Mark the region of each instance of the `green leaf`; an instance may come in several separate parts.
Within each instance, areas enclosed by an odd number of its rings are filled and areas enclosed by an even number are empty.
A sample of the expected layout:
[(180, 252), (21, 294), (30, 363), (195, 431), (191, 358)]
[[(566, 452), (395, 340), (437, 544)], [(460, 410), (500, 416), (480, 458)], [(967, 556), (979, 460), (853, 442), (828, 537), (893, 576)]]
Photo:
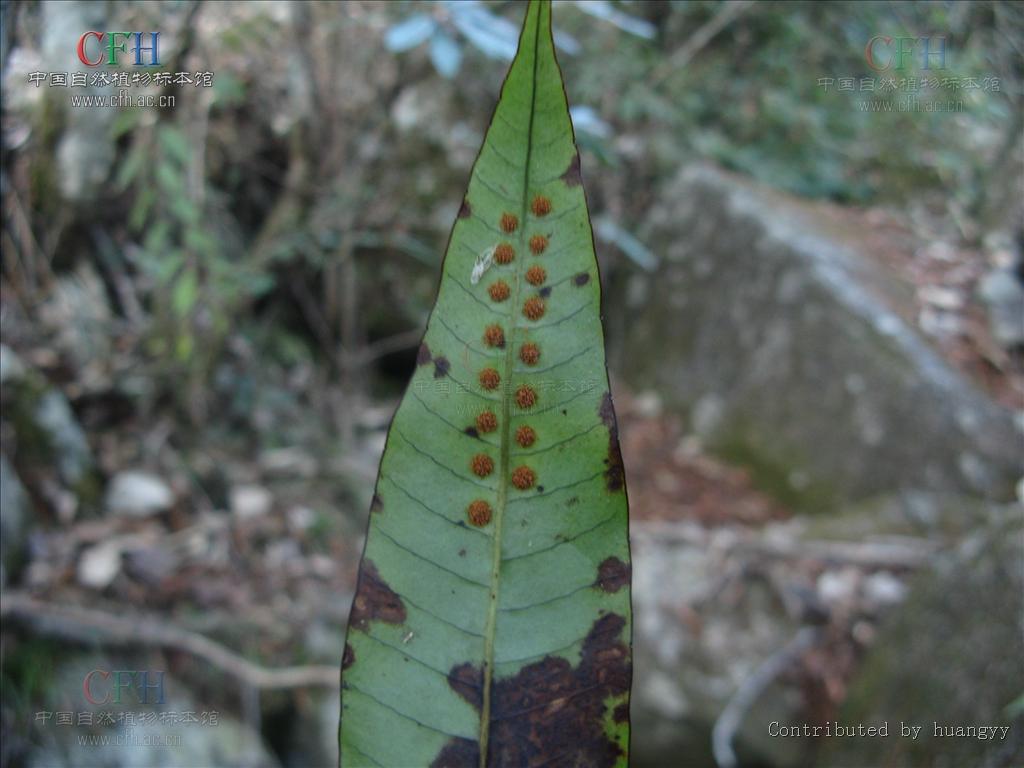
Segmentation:
[(176, 317), (185, 317), (192, 311), (198, 297), (198, 282), (196, 273), (193, 269), (188, 269), (180, 275), (172, 290), (172, 306)]
[[(600, 285), (577, 150), (552, 40), (550, 3), (530, 2), (519, 43), (447, 247), (438, 296), (418, 356), (417, 370), (392, 422), (376, 486), (342, 666), (341, 757), (345, 766), (624, 766), (628, 764), (628, 702), (631, 677), (630, 569), (624, 479), (604, 356)], [(487, 268), (474, 280), (475, 265)]]

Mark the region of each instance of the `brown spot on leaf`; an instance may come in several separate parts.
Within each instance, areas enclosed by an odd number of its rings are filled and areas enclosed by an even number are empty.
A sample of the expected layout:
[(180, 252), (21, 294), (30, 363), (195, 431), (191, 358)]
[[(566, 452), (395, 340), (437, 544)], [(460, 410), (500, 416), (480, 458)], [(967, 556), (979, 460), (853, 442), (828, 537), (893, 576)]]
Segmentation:
[(450, 362), (446, 357), (441, 356), (434, 359), (435, 368), (434, 371), (434, 378), (441, 378), (447, 375), (450, 369)]
[(536, 195), (531, 202), (531, 209), (534, 215), (540, 217), (548, 215), (552, 209), (552, 205), (550, 199), (541, 195)]
[(489, 367), (480, 371), (478, 378), (481, 385), (485, 390), (493, 390), (497, 388), (500, 382), (500, 375), (496, 369)]
[(370, 509), (370, 513), (378, 513), (382, 512), (384, 507), (383, 502), (380, 496), (375, 492), (371, 500)]
[(518, 490), (528, 490), (536, 483), (536, 473), (529, 467), (524, 465), (516, 468), (512, 474), (512, 483)]
[(483, 676), (481, 670), (467, 662), (452, 667), (447, 676), (447, 680), (451, 688), (462, 698), (479, 711), (482, 705), (482, 698)]
[(578, 152), (575, 153), (566, 170), (560, 177), (568, 187), (573, 187), (579, 186), (582, 182), (580, 159)]
[(491, 410), (486, 410), (479, 414), (476, 419), (477, 428), (480, 432), (487, 433), (493, 432), (497, 429), (498, 423), (496, 415)]
[(603, 395), (601, 404), (599, 408), (599, 415), (602, 421), (609, 431), (613, 433), (617, 437), (617, 426), (613, 403), (609, 391)]
[(540, 319), (545, 313), (546, 308), (544, 300), (539, 297), (531, 297), (524, 302), (522, 311), (524, 316), (530, 320), (536, 321)]
[(505, 344), (505, 339), (503, 330), (501, 326), (496, 324), (492, 324), (487, 326), (484, 331), (483, 340), (486, 345), (490, 347), (504, 348)]
[(624, 468), (617, 438), (613, 441), (610, 440), (608, 458), (608, 465), (605, 472), (606, 488), (612, 492), (616, 492), (620, 491), (624, 488), (625, 480), (625, 475)]
[(424, 341), (420, 346), (417, 353), (417, 365), (423, 365), (431, 361), (432, 359), (431, 351)]
[(546, 269), (538, 265), (533, 265), (526, 271), (526, 280), (531, 284), (535, 286), (543, 285), (547, 277)]
[(503, 280), (498, 280), (489, 286), (488, 292), (492, 300), (496, 302), (504, 302), (510, 295), (511, 291), (507, 283)]
[(513, 260), (515, 255), (515, 251), (512, 245), (508, 243), (501, 243), (495, 247), (494, 255), (494, 259), (498, 264), (505, 265), (511, 263)]
[(492, 695), (492, 716), (487, 764), (495, 766), (526, 766), (530, 765), (585, 766), (589, 768), (612, 768), (623, 753), (623, 748), (604, 733), (605, 699), (626, 696), (631, 683), (631, 666), (629, 649), (620, 636), (625, 624), (624, 617), (610, 613), (595, 621), (584, 642), (579, 665), (574, 668), (566, 658), (550, 656), (524, 667), (512, 678), (495, 680)]
[(603, 591), (613, 593), (618, 591), (629, 584), (631, 571), (630, 566), (612, 555), (600, 563), (596, 583)]
[(366, 631), (371, 621), (380, 621), (390, 624), (403, 624), (406, 619), (406, 609), (401, 599), (382, 579), (374, 563), (368, 559), (364, 559), (359, 576), (356, 594), (351, 611), (350, 623), (355, 629)]
[(527, 385), (521, 385), (517, 390), (515, 394), (517, 404), (520, 409), (528, 409), (535, 405), (537, 399), (537, 395), (535, 390)]
[(464, 198), (461, 205), (457, 216), (460, 219), (464, 219), (470, 217), (472, 212), (470, 204), (468, 200)]
[(530, 237), (529, 245), (531, 252), (536, 255), (542, 254), (546, 249), (549, 242), (547, 237), (543, 235), (538, 234)]
[(603, 397), (599, 410), (599, 414), (609, 433), (609, 440), (607, 456), (604, 463), (608, 466), (604, 472), (607, 491), (614, 492), (623, 490), (625, 483), (625, 473), (619, 443), (617, 424), (613, 405), (610, 393), (606, 392)]
[(532, 446), (536, 440), (536, 433), (534, 429), (527, 425), (521, 425), (516, 432), (516, 440), (519, 445), (525, 448)]
[(524, 364), (531, 366), (536, 365), (539, 361), (541, 352), (538, 345), (531, 342), (527, 342), (522, 345), (520, 349), (520, 358)]
[(506, 212), (501, 215), (500, 224), (501, 230), (506, 233), (513, 233), (518, 227), (518, 217), (513, 214)]
[(452, 737), (430, 765), (430, 768), (478, 768), (480, 751), (478, 742), (460, 737)]
[(492, 509), (488, 502), (478, 499), (470, 503), (467, 508), (467, 516), (472, 524), (477, 527), (481, 527), (485, 526), (490, 522), (492, 515)]
[(346, 643), (344, 649), (342, 663), (342, 671), (346, 670), (355, 663), (355, 654), (354, 650), (350, 644)]
[(590, 276), (588, 272), (580, 272), (574, 276), (573, 281), (577, 287), (581, 287), (587, 284), (590, 280)]
[(485, 454), (476, 454), (471, 461), (471, 468), (474, 474), (482, 478), (488, 476), (493, 472), (494, 466), (493, 460)]

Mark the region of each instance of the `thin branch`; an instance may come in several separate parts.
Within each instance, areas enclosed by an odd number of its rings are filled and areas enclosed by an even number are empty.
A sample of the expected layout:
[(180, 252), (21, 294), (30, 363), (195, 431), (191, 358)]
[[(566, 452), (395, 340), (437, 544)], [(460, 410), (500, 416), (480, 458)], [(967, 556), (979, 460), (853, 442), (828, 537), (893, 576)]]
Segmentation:
[(724, 0), (715, 15), (699, 28), (663, 63), (651, 75), (650, 82), (652, 86), (657, 85), (672, 73), (686, 67), (693, 57), (709, 43), (714, 37), (753, 5), (753, 0)]
[(719, 715), (712, 732), (712, 746), (714, 758), (720, 768), (736, 768), (738, 761), (732, 743), (749, 710), (772, 682), (802, 653), (816, 643), (820, 632), (820, 628), (804, 627), (798, 631), (794, 637), (762, 663), (754, 673), (745, 679)]
[(391, 353), (413, 348), (420, 340), (424, 332), (421, 327), (376, 340), (362, 347), (354, 355), (359, 364), (364, 365)]
[[(885, 541), (871, 541), (853, 542), (818, 540), (780, 541), (755, 534), (737, 535), (719, 538), (724, 548), (735, 551), (745, 551), (771, 558), (831, 561), (872, 568), (916, 569), (925, 566), (939, 545), (925, 538), (891, 537)], [(717, 536), (689, 526), (666, 523), (633, 523), (630, 533), (633, 539), (646, 539), (686, 544), (701, 548), (715, 546)]]
[(0, 617), (7, 619), (21, 619), (42, 634), (64, 638), (79, 642), (101, 642), (112, 645), (146, 645), (187, 652), (202, 659), (253, 688), (267, 690), (312, 687), (336, 689), (341, 685), (339, 668), (323, 665), (313, 665), (268, 669), (253, 663), (224, 646), (202, 635), (186, 630), (152, 617), (127, 618), (98, 610), (52, 604), (20, 593), (5, 592), (0, 603)]

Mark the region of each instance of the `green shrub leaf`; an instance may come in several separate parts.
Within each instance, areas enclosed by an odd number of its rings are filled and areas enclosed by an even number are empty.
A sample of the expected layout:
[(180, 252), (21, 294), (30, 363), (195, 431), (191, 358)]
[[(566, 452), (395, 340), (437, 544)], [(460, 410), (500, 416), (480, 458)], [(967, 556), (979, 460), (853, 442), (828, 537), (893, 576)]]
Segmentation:
[(630, 573), (624, 477), (604, 358), (600, 286), (577, 150), (553, 45), (549, 2), (531, 2), (512, 63), (447, 247), (437, 299), (419, 352), (417, 369), (391, 425), (378, 477), (342, 664), (341, 758), (343, 766), (474, 766), (625, 766), (628, 762), (628, 706), (631, 671)]

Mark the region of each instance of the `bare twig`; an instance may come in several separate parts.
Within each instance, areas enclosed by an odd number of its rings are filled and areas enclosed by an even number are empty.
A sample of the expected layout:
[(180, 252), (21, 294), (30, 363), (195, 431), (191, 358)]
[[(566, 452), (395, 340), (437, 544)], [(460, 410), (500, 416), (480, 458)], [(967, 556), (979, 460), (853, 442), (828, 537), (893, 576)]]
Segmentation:
[(762, 663), (754, 673), (745, 679), (719, 715), (712, 732), (712, 747), (715, 760), (720, 768), (736, 768), (738, 761), (732, 745), (733, 740), (747, 713), (760, 696), (767, 688), (801, 653), (815, 644), (821, 630), (813, 627), (804, 627), (799, 630), (794, 637)]
[[(884, 541), (871, 541), (851, 542), (819, 540), (799, 540), (781, 541), (762, 536), (737, 532), (733, 537), (717, 538), (726, 549), (749, 552), (771, 558), (830, 561), (872, 568), (893, 568), (914, 569), (923, 567), (938, 547), (937, 543), (923, 538), (892, 537)], [(638, 523), (631, 526), (630, 537), (641, 540), (647, 539), (680, 543), (702, 548), (716, 544), (716, 537), (692, 526), (683, 526), (670, 523)]]
[(357, 364), (364, 365), (391, 353), (412, 348), (418, 343), (423, 335), (423, 328), (417, 328), (377, 340), (366, 345), (357, 350), (354, 356)]
[(721, 31), (753, 5), (753, 0), (724, 0), (715, 15), (693, 33), (665, 62), (655, 69), (650, 78), (651, 85), (657, 85), (672, 73), (686, 67), (695, 55), (701, 50)]
[(128, 618), (98, 610), (52, 604), (20, 593), (5, 592), (0, 603), (0, 617), (25, 621), (40, 633), (81, 642), (102, 642), (114, 645), (148, 645), (187, 652), (206, 661), (237, 679), (245, 685), (264, 690), (315, 687), (334, 689), (340, 686), (340, 669), (331, 666), (315, 665), (267, 669), (245, 659), (226, 647), (202, 635), (186, 630), (152, 617)]

